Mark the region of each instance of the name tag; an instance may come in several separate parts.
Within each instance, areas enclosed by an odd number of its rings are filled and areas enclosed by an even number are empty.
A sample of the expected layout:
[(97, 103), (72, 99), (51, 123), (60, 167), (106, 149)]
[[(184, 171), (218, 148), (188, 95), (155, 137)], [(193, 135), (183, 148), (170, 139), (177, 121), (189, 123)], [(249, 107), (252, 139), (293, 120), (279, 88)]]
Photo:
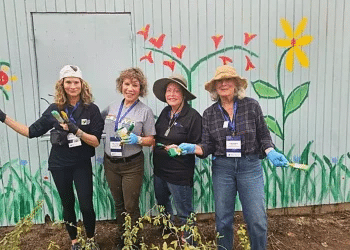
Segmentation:
[(79, 138), (75, 135), (72, 133), (70, 133), (67, 135), (68, 143), (69, 148), (80, 146), (82, 145), (80, 138)]
[(111, 156), (120, 157), (122, 156), (122, 147), (120, 138), (112, 137), (110, 137), (110, 142)]
[(241, 157), (241, 137), (239, 136), (226, 136), (226, 157)]
[(228, 128), (228, 121), (224, 121), (223, 126), (223, 128)]

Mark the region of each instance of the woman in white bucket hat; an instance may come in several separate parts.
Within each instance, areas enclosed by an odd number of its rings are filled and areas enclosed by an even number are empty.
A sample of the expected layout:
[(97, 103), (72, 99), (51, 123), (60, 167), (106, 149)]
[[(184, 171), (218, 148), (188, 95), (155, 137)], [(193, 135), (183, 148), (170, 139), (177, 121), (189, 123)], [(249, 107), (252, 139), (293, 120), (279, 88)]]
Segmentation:
[[(79, 202), (88, 239), (87, 243), (91, 245), (90, 249), (99, 249), (94, 240), (95, 228), (95, 221), (96, 221), (92, 198), (93, 196), (92, 172), (91, 157), (95, 155), (95, 148), (99, 145), (104, 123), (98, 107), (92, 103), (92, 95), (90, 87), (87, 82), (83, 80), (82, 73), (78, 66), (71, 65), (66, 65), (61, 69), (59, 79), (55, 85), (55, 102), (46, 109), (40, 118), (29, 127), (20, 123), (15, 121), (0, 110), (0, 121), (3, 122), (18, 133), (29, 138), (40, 137), (50, 130), (50, 140), (52, 145), (48, 162), (49, 167), (62, 202), (63, 210), (63, 218), (72, 243), (71, 249), (76, 250), (83, 249), (77, 239), (77, 224), (75, 210), (75, 197), (73, 187), (73, 181), (75, 187)], [(66, 113), (67, 117), (60, 115), (62, 110)], [(52, 114), (56, 114), (57, 119)]]

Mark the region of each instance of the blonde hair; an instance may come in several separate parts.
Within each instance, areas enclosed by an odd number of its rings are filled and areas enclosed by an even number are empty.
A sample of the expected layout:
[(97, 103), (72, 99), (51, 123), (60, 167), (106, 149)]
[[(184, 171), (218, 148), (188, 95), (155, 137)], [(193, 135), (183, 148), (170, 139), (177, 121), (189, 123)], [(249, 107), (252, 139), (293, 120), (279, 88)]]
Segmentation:
[[(68, 104), (68, 98), (63, 86), (64, 80), (65, 78), (62, 79), (56, 82), (55, 87), (55, 95), (54, 97), (56, 105), (61, 109), (67, 104)], [(81, 84), (81, 88), (80, 99), (84, 105), (88, 105), (93, 102), (93, 98), (91, 90), (91, 88), (87, 82), (81, 79), (80, 80)]]
[(137, 67), (133, 68), (129, 68), (125, 70), (122, 71), (116, 81), (116, 87), (119, 92), (122, 93), (122, 86), (125, 79), (131, 79), (129, 80), (135, 79), (139, 81), (140, 85), (140, 92), (139, 96), (144, 97), (147, 93), (147, 80), (144, 74), (140, 68), (135, 68)]
[[(230, 79), (234, 79), (235, 83), (234, 96), (237, 96), (240, 100), (246, 97), (246, 94), (244, 86), (238, 81), (234, 78), (228, 78)], [(219, 96), (216, 90), (215, 85), (217, 81), (214, 81), (213, 85), (212, 83), (210, 89), (211, 90), (209, 90), (212, 101), (218, 101), (220, 97)]]

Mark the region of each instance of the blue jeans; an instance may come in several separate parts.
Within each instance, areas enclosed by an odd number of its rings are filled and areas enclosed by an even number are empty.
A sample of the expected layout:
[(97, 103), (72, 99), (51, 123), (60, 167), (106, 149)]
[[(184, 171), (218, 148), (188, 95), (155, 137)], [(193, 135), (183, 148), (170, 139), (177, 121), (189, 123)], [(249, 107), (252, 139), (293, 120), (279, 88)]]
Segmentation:
[(213, 183), (215, 203), (216, 229), (223, 238), (218, 239), (219, 249), (224, 249), (231, 250), (233, 247), (233, 222), (234, 218), (236, 194), (239, 193), (239, 198), (242, 205), (243, 215), (247, 225), (250, 238), (250, 245), (252, 250), (262, 249), (266, 249), (267, 245), (267, 219), (265, 207), (264, 181), (263, 176), (263, 171), (260, 160), (257, 155), (247, 155), (240, 158), (231, 158), (220, 156), (213, 159), (212, 170)]
[(188, 218), (193, 211), (192, 200), (192, 187), (188, 186), (175, 185), (170, 183), (163, 180), (159, 176), (154, 175), (154, 184), (155, 194), (157, 201), (158, 205), (161, 205), (165, 207), (165, 212), (171, 214), (173, 217), (173, 210), (171, 204), (170, 195), (172, 195), (174, 204), (177, 214), (177, 216), (181, 224), (182, 225), (186, 224)]

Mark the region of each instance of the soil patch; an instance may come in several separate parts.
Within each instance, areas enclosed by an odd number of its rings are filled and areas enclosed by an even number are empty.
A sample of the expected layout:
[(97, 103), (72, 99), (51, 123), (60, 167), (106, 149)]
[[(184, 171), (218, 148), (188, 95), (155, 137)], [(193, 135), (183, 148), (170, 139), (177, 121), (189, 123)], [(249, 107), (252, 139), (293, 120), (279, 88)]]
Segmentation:
[[(277, 215), (269, 216), (268, 221), (268, 250), (298, 249), (303, 250), (320, 249), (331, 250), (350, 249), (350, 211), (330, 213), (325, 214), (300, 216), (294, 215)], [(34, 225), (31, 231), (21, 238), (21, 249), (25, 250), (42, 249), (47, 249), (51, 241), (56, 243), (62, 249), (70, 249), (70, 241), (67, 233), (64, 227), (48, 223), (40, 225)], [(98, 221), (96, 227), (96, 237), (101, 249), (114, 249), (115, 238), (116, 230), (114, 221)], [(146, 225), (142, 233), (146, 244), (152, 245), (162, 246), (163, 242), (160, 229), (156, 226)], [(215, 240), (215, 221), (211, 219), (203, 219), (196, 222), (204, 242)], [(235, 249), (242, 249), (239, 244), (237, 236), (237, 232), (238, 224), (243, 224), (243, 218), (239, 215), (235, 215)], [(13, 230), (13, 227), (0, 227), (0, 238), (2, 239), (5, 234)], [(174, 239), (168, 239), (169, 242)]]

